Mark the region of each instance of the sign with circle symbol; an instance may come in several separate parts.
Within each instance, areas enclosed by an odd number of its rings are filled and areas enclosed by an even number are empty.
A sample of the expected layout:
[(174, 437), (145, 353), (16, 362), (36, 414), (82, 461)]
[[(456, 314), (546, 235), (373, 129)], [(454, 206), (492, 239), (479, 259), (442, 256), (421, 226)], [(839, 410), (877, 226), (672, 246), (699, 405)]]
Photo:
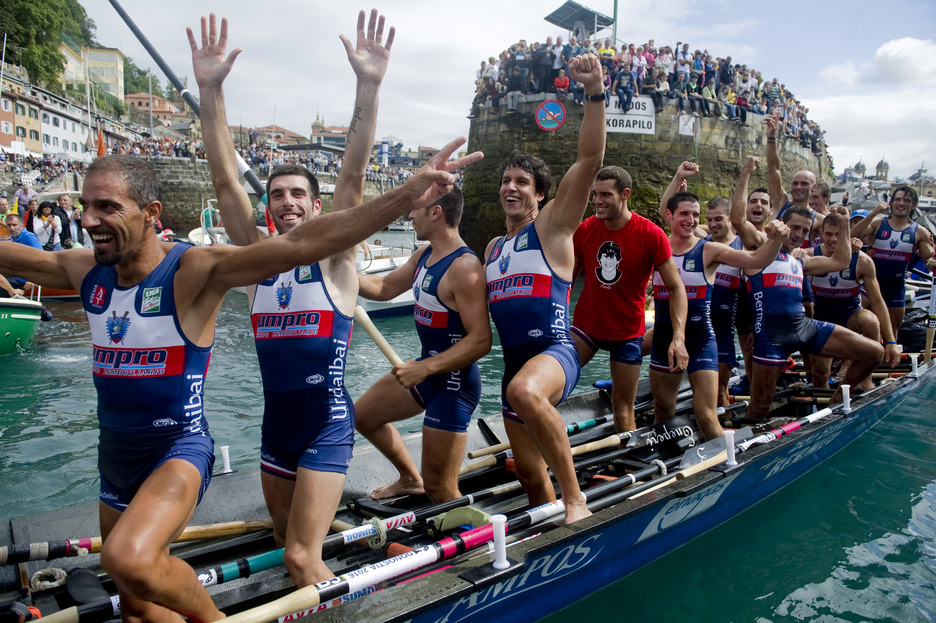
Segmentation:
[(538, 126), (545, 131), (553, 131), (559, 129), (564, 123), (566, 119), (566, 110), (562, 102), (555, 100), (545, 100), (538, 106), (535, 119)]

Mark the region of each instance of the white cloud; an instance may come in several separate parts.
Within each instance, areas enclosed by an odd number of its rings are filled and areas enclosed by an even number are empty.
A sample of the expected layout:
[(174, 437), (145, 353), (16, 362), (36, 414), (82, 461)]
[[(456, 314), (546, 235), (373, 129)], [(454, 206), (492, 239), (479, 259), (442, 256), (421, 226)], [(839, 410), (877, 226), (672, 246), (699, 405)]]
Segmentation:
[(936, 78), (936, 44), (931, 40), (923, 40), (910, 37), (887, 41), (874, 54), (874, 68), (872, 79), (881, 81), (890, 85), (905, 85), (924, 84)]
[(820, 71), (819, 77), (831, 83), (841, 83), (847, 85), (857, 85), (862, 75), (867, 73), (868, 64), (860, 65), (853, 60), (850, 60), (838, 65), (830, 65), (825, 67)]

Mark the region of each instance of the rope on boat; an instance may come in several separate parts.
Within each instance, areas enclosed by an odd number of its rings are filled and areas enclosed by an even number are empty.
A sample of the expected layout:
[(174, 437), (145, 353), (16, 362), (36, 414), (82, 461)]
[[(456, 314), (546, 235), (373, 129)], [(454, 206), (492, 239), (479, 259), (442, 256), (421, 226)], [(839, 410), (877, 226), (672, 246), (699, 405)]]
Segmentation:
[(665, 464), (661, 459), (655, 459), (650, 463), (659, 467), (660, 473), (660, 477), (665, 477), (667, 474), (667, 468)]
[(29, 584), (32, 591), (39, 591), (62, 586), (66, 583), (67, 576), (66, 572), (61, 568), (49, 567), (35, 573), (31, 578)]
[(380, 518), (374, 517), (365, 522), (365, 524), (370, 524), (373, 528), (374, 532), (371, 536), (367, 537), (366, 542), (372, 549), (377, 550), (382, 549), (386, 545), (387, 539), (386, 525)]

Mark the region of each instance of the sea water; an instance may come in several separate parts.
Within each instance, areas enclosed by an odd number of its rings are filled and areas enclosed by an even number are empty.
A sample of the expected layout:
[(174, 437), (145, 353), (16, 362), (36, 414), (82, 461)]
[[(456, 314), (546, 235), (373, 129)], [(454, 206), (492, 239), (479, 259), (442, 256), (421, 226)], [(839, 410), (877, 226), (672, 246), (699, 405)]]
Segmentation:
[[(590, 617), (613, 621), (757, 621), (936, 621), (936, 427), (932, 420), (936, 388), (911, 397), (881, 424), (794, 484), (745, 513), (634, 574), (549, 619), (553, 623)], [(9, 518), (95, 500), (98, 491), (96, 397), (90, 372), (90, 333), (79, 303), (49, 303), (54, 319), (41, 325), (35, 343), (28, 351), (0, 359), (0, 518)], [(206, 414), (217, 446), (229, 445), (235, 470), (258, 467), (262, 392), (245, 296), (232, 292), (226, 296), (218, 317), (215, 344), (206, 385)], [(362, 330), (354, 331), (345, 380), (355, 399), (391, 367)], [(500, 408), (501, 350), (496, 335), (492, 352), (479, 363), (485, 385), (479, 415), (497, 415)], [(411, 317), (377, 319), (375, 323), (404, 360), (417, 356), (419, 346)], [(589, 391), (594, 380), (608, 377), (608, 355), (602, 352), (585, 368), (576, 392)], [(377, 238), (397, 245), (409, 235), (382, 231)], [(398, 424), (402, 431), (421, 429), (420, 416)]]

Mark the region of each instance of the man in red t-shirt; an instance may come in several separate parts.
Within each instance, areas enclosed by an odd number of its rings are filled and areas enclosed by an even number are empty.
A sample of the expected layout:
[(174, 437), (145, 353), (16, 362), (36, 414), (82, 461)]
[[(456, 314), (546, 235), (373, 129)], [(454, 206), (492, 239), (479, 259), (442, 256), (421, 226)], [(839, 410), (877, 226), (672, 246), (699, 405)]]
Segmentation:
[(584, 286), (574, 313), (572, 331), (581, 364), (585, 365), (599, 349), (608, 350), (611, 356), (612, 397), (615, 427), (620, 432), (635, 430), (634, 406), (642, 356), (641, 349), (645, 326), (644, 320), (646, 285), (655, 267), (674, 296), (670, 302), (674, 336), (668, 350), (669, 363), (673, 372), (680, 372), (688, 363), (684, 333), (687, 307), (685, 290), (673, 259), (668, 238), (662, 229), (649, 220), (628, 210), (627, 201), (631, 193), (632, 180), (628, 172), (621, 167), (609, 166), (600, 170), (592, 188), (592, 202), (596, 213), (580, 224), (573, 238), (575, 257), (573, 281), (582, 274)]

